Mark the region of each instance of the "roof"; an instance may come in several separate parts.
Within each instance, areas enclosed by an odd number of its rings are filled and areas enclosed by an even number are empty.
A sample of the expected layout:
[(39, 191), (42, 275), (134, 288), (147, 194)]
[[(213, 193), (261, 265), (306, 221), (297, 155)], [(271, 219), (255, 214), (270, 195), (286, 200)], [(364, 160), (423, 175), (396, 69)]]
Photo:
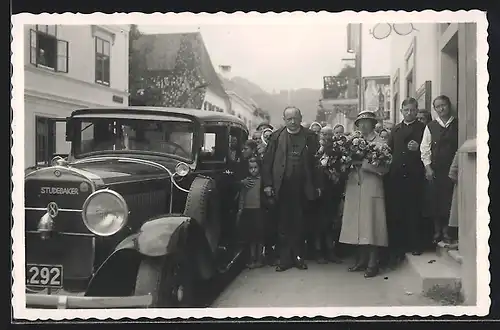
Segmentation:
[(228, 98), (222, 83), (212, 64), (211, 60), (200, 33), (194, 32), (191, 33), (155, 34), (143, 34), (138, 39), (134, 40), (132, 46), (134, 50), (139, 51), (146, 60), (146, 66), (149, 71), (167, 71), (175, 69), (177, 55), (180, 49), (182, 40), (190, 41), (198, 61), (198, 69), (209, 85), (210, 88), (218, 95), (224, 98)]
[(178, 108), (158, 107), (136, 106), (132, 106), (130, 107), (100, 107), (84, 108), (73, 111), (72, 116), (94, 114), (98, 113), (103, 115), (111, 113), (137, 114), (160, 115), (178, 115), (192, 117), (196, 118), (202, 121), (223, 121), (241, 124), (241, 125), (246, 126), (242, 120), (232, 115), (225, 113), (206, 111), (198, 109)]

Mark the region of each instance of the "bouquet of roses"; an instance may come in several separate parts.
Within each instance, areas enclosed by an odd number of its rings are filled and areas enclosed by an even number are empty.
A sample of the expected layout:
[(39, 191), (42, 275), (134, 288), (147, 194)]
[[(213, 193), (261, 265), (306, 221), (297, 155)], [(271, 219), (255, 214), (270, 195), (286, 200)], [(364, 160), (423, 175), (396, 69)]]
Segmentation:
[(351, 168), (357, 163), (361, 163), (365, 158), (369, 149), (369, 144), (359, 131), (354, 132), (347, 138), (345, 146), (345, 151), (342, 157), (342, 162), (347, 169)]
[(371, 165), (378, 167), (385, 167), (389, 166), (392, 162), (392, 156), (390, 147), (386, 144), (371, 143), (368, 147), (368, 151), (365, 157)]
[(346, 151), (347, 138), (341, 134), (340, 136), (330, 136), (327, 140), (323, 141), (319, 150), (316, 156), (319, 161), (319, 165), (329, 179), (335, 182), (339, 180), (340, 175), (347, 171), (347, 166), (343, 163), (344, 155)]

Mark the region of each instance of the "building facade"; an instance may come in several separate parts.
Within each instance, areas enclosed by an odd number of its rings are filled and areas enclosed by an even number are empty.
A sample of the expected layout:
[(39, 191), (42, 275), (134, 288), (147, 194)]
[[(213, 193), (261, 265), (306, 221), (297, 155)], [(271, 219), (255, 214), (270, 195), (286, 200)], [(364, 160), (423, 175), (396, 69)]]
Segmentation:
[(55, 119), (63, 119), (69, 116), (74, 109), (97, 106), (128, 106), (128, 47), (129, 25), (24, 25), (24, 60), (25, 84), (24, 92), (25, 116), (25, 167), (47, 164), (54, 154), (68, 154), (69, 146), (65, 140), (65, 124)]
[(208, 111), (213, 111), (220, 112), (231, 113), (231, 102), (227, 94), (222, 96), (221, 93), (217, 93), (214, 89), (209, 86), (205, 90), (205, 96), (202, 109)]
[(477, 50), (477, 23), (423, 23), (414, 25), (415, 30), (411, 34), (404, 36), (393, 34), (389, 37), (391, 41), (392, 74), (391, 79), (391, 111), (390, 122), (396, 123), (402, 120), (400, 110), (402, 101), (409, 96), (418, 99), (419, 108), (429, 110), (436, 117), (431, 104), (434, 98), (442, 94), (446, 95), (451, 99), (454, 115), (459, 119), (459, 148), (458, 152), (459, 168), (458, 196), (459, 214), (459, 252), (462, 257), (461, 273), (462, 289), (467, 303), (475, 304), (476, 300), (477, 246), (476, 237), (476, 164), (477, 70), (476, 54)]
[(231, 101), (231, 108), (234, 115), (243, 120), (249, 129), (251, 131), (255, 130), (258, 125), (262, 120), (257, 114), (257, 106), (254, 102), (243, 97), (232, 91), (227, 91)]

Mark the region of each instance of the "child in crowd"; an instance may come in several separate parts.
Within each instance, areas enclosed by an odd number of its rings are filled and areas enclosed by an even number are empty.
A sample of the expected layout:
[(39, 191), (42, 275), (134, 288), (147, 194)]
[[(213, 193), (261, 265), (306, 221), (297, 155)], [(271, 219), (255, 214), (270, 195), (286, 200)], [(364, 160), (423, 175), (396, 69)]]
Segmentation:
[(249, 245), (250, 251), (250, 259), (247, 268), (263, 267), (262, 253), (264, 236), (264, 216), (261, 207), (261, 189), (262, 191), (260, 172), (260, 160), (256, 157), (251, 157), (248, 161), (248, 176), (242, 182), (239, 198), (239, 205), (237, 217), (237, 222), (241, 239), (244, 244)]
[(243, 147), (241, 153), (241, 160), (239, 163), (239, 167), (236, 174), (239, 180), (243, 179), (244, 178), (248, 175), (248, 160), (253, 157), (257, 156), (257, 152), (258, 142), (252, 139), (253, 140), (247, 140), (243, 145)]

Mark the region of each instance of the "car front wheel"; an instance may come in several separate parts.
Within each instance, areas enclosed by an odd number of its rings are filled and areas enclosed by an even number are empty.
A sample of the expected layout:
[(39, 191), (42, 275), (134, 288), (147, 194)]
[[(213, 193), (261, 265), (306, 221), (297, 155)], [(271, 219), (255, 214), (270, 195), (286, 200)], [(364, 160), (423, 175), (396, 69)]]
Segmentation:
[(136, 280), (135, 295), (144, 295), (151, 294), (153, 299), (153, 304), (151, 307), (156, 308), (175, 307), (173, 308), (193, 307), (194, 287), (193, 273), (188, 269), (188, 263), (174, 257), (170, 257), (151, 258), (147, 258), (141, 261)]

